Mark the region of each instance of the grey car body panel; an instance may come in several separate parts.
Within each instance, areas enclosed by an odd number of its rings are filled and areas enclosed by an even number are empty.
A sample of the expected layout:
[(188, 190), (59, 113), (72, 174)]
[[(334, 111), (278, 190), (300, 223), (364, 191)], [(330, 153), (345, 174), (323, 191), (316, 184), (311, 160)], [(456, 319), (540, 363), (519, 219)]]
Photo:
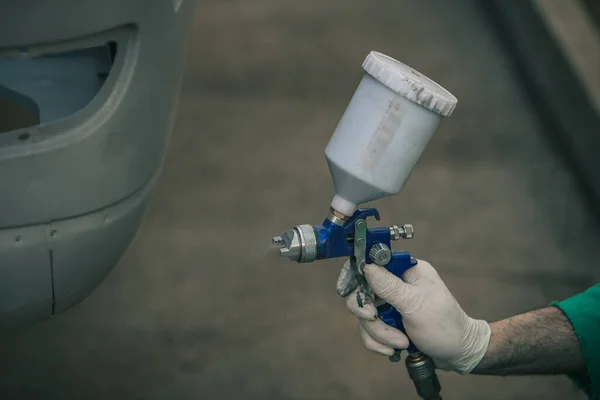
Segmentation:
[(0, 230), (0, 326), (10, 326), (38, 318), (52, 315), (53, 298), (52, 293), (52, 275), (50, 265), (50, 255), (45, 246), (45, 231), (42, 225), (22, 227), (18, 231), (10, 229)]
[(17, 60), (102, 45), (109, 41), (118, 44), (114, 63), (103, 85), (87, 105), (65, 116), (70, 107), (68, 99), (54, 105), (57, 112), (44, 105), (45, 92), (34, 81), (13, 79), (0, 84), (26, 94), (40, 104), (40, 125), (0, 133), (0, 325), (6, 326), (30, 321), (57, 313), (77, 303), (95, 288), (117, 262), (135, 235), (147, 204), (160, 174), (173, 121), (182, 77), (186, 38), (192, 23), (195, 4), (190, 0), (106, 0), (101, 2), (85, 0), (56, 1), (22, 0), (18, 2), (0, 1), (0, 57)]

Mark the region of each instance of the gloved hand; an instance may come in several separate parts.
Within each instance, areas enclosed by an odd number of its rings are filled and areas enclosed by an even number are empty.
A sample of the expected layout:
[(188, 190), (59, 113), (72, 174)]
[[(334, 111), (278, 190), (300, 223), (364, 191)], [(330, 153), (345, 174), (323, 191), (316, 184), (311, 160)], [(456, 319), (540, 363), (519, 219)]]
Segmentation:
[(491, 333), (490, 325), (485, 321), (472, 319), (463, 311), (434, 268), (426, 261), (418, 260), (418, 264), (404, 273), (403, 280), (398, 278), (382, 267), (373, 264), (365, 266), (365, 277), (375, 296), (374, 300), (360, 288), (348, 261), (344, 265), (339, 277), (337, 287), (338, 294), (346, 298), (346, 307), (359, 318), (359, 331), (364, 344), (369, 350), (388, 356), (394, 354), (394, 348), (407, 349), (409, 342), (407, 336), (398, 330), (383, 323), (377, 316), (376, 305), (386, 302), (396, 308), (402, 315), (403, 323), (407, 334), (418, 348), (433, 359), (437, 368), (467, 374), (474, 369), (486, 353)]

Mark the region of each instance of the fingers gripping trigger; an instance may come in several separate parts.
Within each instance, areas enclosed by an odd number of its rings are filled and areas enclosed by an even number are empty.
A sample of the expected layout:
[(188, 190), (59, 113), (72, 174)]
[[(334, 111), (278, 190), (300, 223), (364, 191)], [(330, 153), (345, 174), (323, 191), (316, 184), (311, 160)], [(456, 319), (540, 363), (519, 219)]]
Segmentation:
[(348, 259), (344, 264), (338, 278), (336, 289), (339, 296), (343, 297), (347, 296), (358, 287), (358, 282), (353, 271), (352, 272), (351, 263)]
[(409, 339), (404, 333), (393, 327), (388, 325), (379, 319), (371, 321), (360, 320), (360, 324), (373, 340), (381, 344), (394, 349), (406, 349), (409, 345)]
[(382, 355), (390, 356), (394, 354), (395, 350), (393, 348), (384, 345), (374, 340), (365, 329), (359, 321), (358, 327), (361, 339), (365, 347), (369, 350)]
[(346, 297), (346, 306), (350, 312), (351, 312), (355, 315), (360, 319), (371, 321), (377, 319), (377, 309), (373, 303), (373, 299), (368, 295), (361, 290), (361, 288), (356, 288), (351, 294)]

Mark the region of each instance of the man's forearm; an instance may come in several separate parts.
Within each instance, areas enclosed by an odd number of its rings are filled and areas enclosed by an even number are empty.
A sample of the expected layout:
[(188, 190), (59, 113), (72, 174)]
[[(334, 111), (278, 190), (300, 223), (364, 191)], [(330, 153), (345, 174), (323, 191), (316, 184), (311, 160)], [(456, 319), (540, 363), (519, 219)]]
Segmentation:
[(512, 317), (491, 323), (491, 336), (488, 348), (484, 357), (472, 373), (483, 375), (517, 375), (540, 374), (584, 374), (586, 367), (578, 340), (569, 321), (560, 309), (552, 306)]

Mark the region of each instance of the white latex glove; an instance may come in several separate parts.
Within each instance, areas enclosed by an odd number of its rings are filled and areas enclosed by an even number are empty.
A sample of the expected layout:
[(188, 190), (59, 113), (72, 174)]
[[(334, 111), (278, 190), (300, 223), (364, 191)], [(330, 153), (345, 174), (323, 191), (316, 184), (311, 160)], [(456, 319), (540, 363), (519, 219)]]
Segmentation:
[[(486, 321), (470, 318), (463, 310), (447, 288), (434, 268), (426, 261), (418, 260), (418, 264), (406, 272), (401, 280), (382, 267), (373, 264), (365, 266), (365, 278), (376, 296), (375, 303), (388, 302), (402, 314), (403, 323), (407, 334), (418, 348), (433, 359), (437, 368), (467, 374), (474, 369), (486, 353), (491, 333), (490, 327)], [(359, 318), (359, 331), (364, 344), (369, 350), (388, 356), (394, 354), (394, 348), (406, 349), (409, 342), (407, 336), (398, 330), (383, 323), (377, 316), (377, 311), (373, 299), (368, 299), (358, 286), (348, 260), (344, 265), (337, 284), (338, 294), (346, 298), (347, 308)]]

